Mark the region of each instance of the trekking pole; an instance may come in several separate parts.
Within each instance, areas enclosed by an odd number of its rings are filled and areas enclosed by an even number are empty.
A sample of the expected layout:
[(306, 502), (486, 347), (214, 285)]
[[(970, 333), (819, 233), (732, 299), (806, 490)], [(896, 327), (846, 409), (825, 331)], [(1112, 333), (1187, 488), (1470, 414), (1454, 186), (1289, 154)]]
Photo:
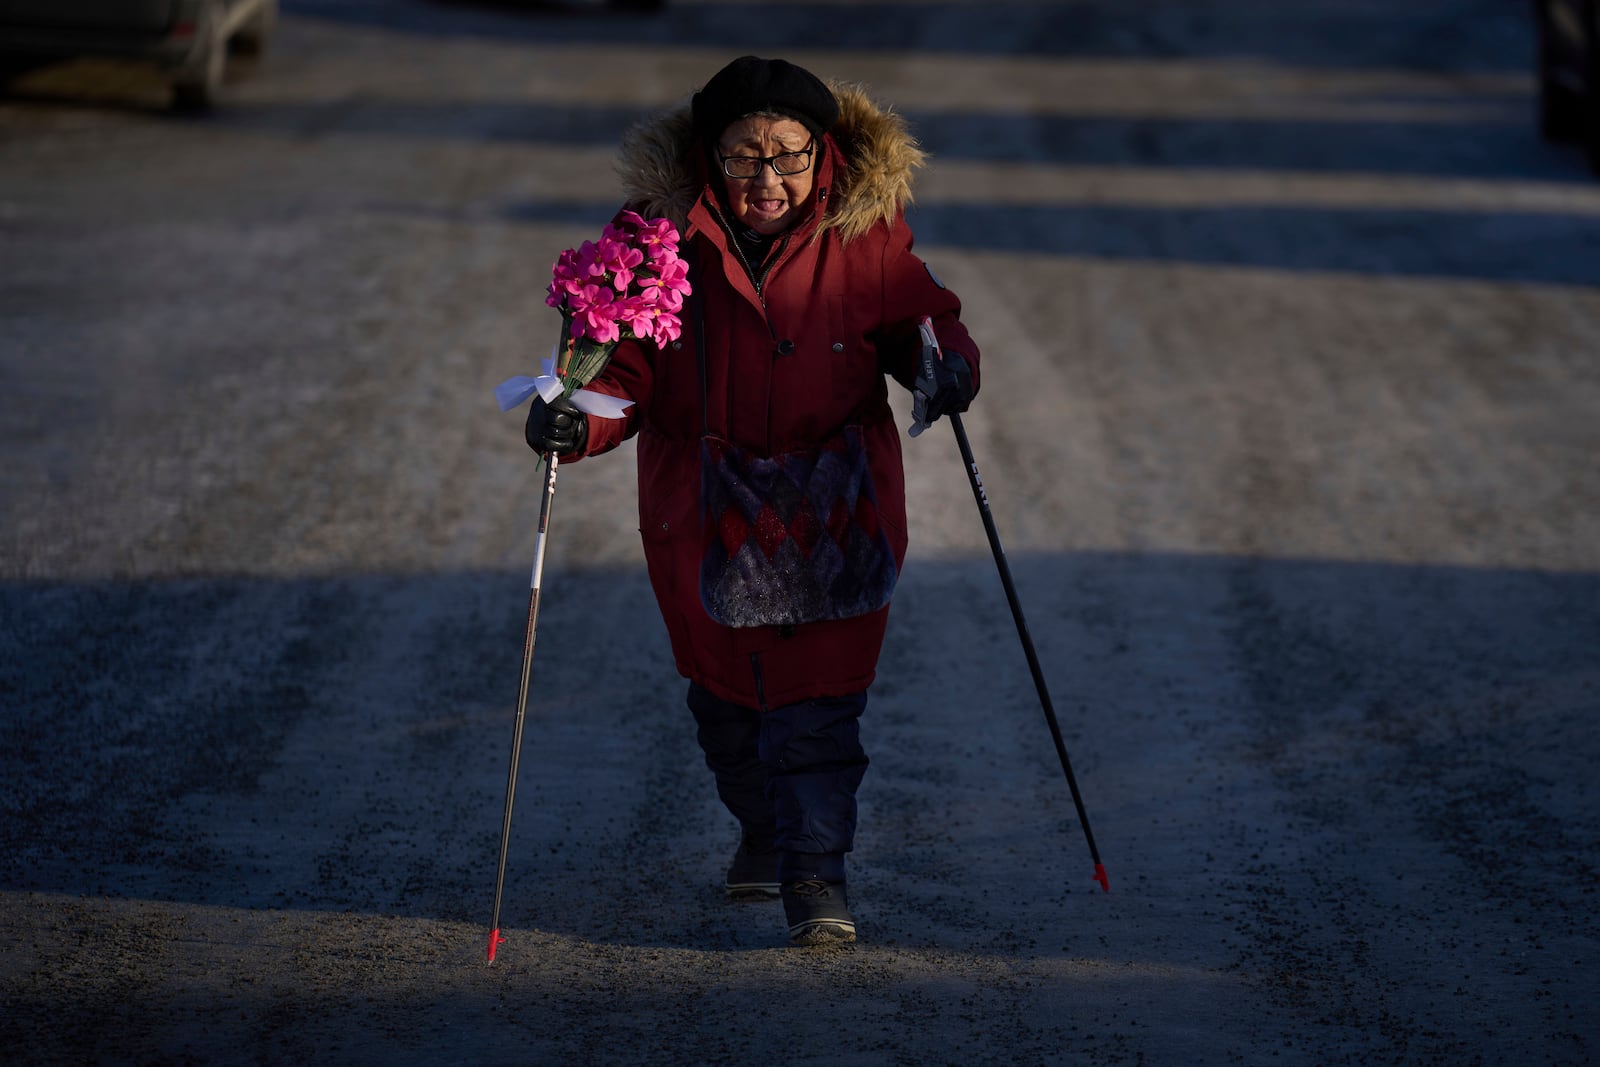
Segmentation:
[(515, 716), (493, 904), (493, 912), (487, 947), (487, 963), (495, 962), (497, 947), (505, 941), (500, 934), (500, 918), (515, 793), (535, 641), (542, 575), (547, 539), (549, 513), (555, 489), (559, 456), (552, 452), (544, 455), (548, 471), (542, 496), (538, 521), (534, 563), (532, 573), (519, 689)]
[[(981, 478), (960, 415), (952, 412), (949, 416), (1024, 652), (1094, 865), (1094, 879), (1108, 894), (1109, 878), (1096, 846), (1085, 808), (1033, 643)], [(931, 318), (924, 316), (921, 322), (922, 341), (922, 372), (917, 382), (920, 387), (925, 380), (931, 389), (934, 378), (932, 360), (942, 358), (932, 326)], [(914, 425), (911, 432), (914, 437), (925, 427), (924, 414), (927, 394), (920, 389), (914, 391)]]

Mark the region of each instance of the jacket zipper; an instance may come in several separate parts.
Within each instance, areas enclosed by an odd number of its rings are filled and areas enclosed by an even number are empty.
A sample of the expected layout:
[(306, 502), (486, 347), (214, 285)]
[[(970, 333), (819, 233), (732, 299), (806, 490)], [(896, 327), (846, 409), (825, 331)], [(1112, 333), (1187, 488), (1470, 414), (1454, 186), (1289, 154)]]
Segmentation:
[(764, 713), (769, 710), (767, 704), (764, 689), (764, 681), (760, 658), (760, 654), (752, 651), (750, 658), (760, 710)]
[(773, 341), (778, 341), (767, 313), (767, 306), (764, 293), (764, 285), (765, 279), (783, 256), (792, 235), (785, 234), (772, 254), (767, 257), (761, 270), (757, 272), (751, 265), (735, 237), (731, 227), (718, 208), (714, 213), (729, 243), (752, 282), (763, 312), (763, 317)]
[[(767, 258), (760, 273), (754, 279), (755, 288), (765, 311), (764, 283), (766, 278), (785, 254), (791, 235), (785, 234), (777, 247)], [(737, 241), (735, 242), (736, 251), (738, 249)], [(739, 250), (742, 258), (743, 253)]]
[[(713, 214), (743, 268), (752, 281), (762, 313), (763, 322), (766, 326), (776, 354), (779, 340), (770, 318), (764, 292), (764, 281), (785, 254), (792, 234), (785, 233), (778, 246), (766, 259), (759, 273), (752, 269), (729, 224), (719, 208), (713, 208)], [(755, 663), (758, 687), (760, 683), (759, 663)], [(730, 398), (732, 385), (730, 380), (729, 386)]]

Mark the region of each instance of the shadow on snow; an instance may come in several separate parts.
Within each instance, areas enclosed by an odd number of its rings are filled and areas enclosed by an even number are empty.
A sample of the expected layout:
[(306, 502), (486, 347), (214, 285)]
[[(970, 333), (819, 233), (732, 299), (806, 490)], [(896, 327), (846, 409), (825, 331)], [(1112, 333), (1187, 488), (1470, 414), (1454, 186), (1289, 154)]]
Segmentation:
[[(522, 633), (525, 581), (519, 574), (469, 573), (412, 576), (7, 583), (0, 587), (0, 662), (9, 711), (0, 725), (0, 889), (372, 913), (484, 922), (489, 904)], [(1121, 803), (1174, 774), (1139, 735), (1168, 736), (1184, 694), (1239, 693), (1229, 706), (1187, 706), (1191, 725), (1218, 738), (1202, 762), (1224, 771), (1249, 765), (1277, 779), (1308, 819), (1336, 822), (1352, 809), (1459, 858), (1487, 886), (1534, 867), (1547, 884), (1592, 885), (1597, 869), (1589, 766), (1599, 755), (1593, 721), (1600, 641), (1600, 575), (1296, 560), (1089, 553), (1012, 559), (1108, 864), (1141, 820)], [(595, 940), (696, 942), (619, 888), (613, 864), (626, 857), (630, 881), (651, 878), (660, 849), (700, 851), (720, 821), (642, 574), (562, 571), (547, 586), (511, 868), (517, 918), (534, 913), (544, 928)], [(892, 738), (950, 693), (978, 685), (1037, 726), (1037, 755), (999, 771), (947, 751), (927, 774), (987, 791), (998, 773), (1047, 836), (1068, 813), (1030, 809), (1026, 795), (1064, 792), (990, 560), (913, 562), (903, 586), (869, 721)], [(922, 656), (909, 623), (959, 598), (990, 651), (972, 660)], [(951, 859), (892, 841), (878, 843), (874, 861), (898, 886), (941, 876)], [(688, 857), (709, 898), (722, 855)], [(1038, 848), (1002, 850), (1000, 864), (1032, 864)], [(574, 625), (592, 617), (638, 618), (637, 626)], [(1037, 872), (998, 870), (987, 877), (1028, 882)], [(893, 792), (893, 758), (872, 773)]]
[[(909, 213), (920, 244), (976, 250), (1394, 276), (1584, 285), (1600, 284), (1600, 215), (1590, 211), (1423, 208), (1360, 203), (1164, 205), (1107, 202), (1010, 204), (979, 201), (921, 203)], [(1412, 124), (1238, 120), (1161, 120), (940, 114), (912, 114), (917, 133), (938, 159), (1100, 168), (1312, 175), (1535, 181), (1546, 184), (1590, 184), (1578, 161), (1538, 142), (1531, 129), (1506, 123)], [(357, 101), (339, 105), (338, 131), (347, 135), (426, 137), (592, 147), (611, 147), (644, 111), (620, 107), (548, 106), (509, 102), (451, 104)], [(475, 217), (598, 227), (618, 206), (609, 199), (603, 202), (529, 200), (464, 207)], [(321, 106), (240, 108), (225, 120), (231, 125), (293, 133), (320, 126)], [(438, 215), (440, 208), (384, 203), (382, 210)]]
[(1402, 6), (1359, 0), (1287, 5), (1248, 0), (1146, 0), (1136, 5), (1081, 0), (1052, 3), (855, 3), (847, 6), (794, 3), (667, 3), (663, 12), (647, 15), (576, 3), (356, 0), (284, 0), (286, 13), (427, 36), (470, 36), (544, 44), (577, 43), (686, 45), (773, 54), (796, 50), (891, 51), (1101, 59), (1234, 59), (1313, 67), (1396, 66), (1455, 72), (1527, 72), (1532, 62), (1533, 30), (1525, 5), (1481, 0), (1467, 13), (1459, 0), (1415, 0)]

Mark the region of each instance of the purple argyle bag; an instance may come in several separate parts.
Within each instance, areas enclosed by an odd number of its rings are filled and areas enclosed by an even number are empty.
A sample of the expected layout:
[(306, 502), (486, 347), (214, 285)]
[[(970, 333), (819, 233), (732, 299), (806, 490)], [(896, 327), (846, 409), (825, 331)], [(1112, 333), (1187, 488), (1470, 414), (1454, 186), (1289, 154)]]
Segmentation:
[(790, 625), (864, 615), (888, 605), (898, 575), (893, 553), (879, 519), (860, 428), (852, 425), (814, 450), (758, 458), (712, 434), (702, 437), (702, 497), (705, 538), (700, 577), (701, 596), (709, 615), (729, 628)]

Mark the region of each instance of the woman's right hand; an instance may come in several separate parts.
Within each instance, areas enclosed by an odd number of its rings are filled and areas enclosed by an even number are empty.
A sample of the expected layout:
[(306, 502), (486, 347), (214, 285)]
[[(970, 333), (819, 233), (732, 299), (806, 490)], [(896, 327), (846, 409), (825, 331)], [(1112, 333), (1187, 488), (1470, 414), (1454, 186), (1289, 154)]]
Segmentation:
[(587, 439), (588, 427), (587, 417), (564, 395), (547, 404), (541, 396), (535, 395), (532, 400), (525, 428), (525, 438), (530, 448), (539, 454), (552, 453), (563, 456), (581, 451)]

